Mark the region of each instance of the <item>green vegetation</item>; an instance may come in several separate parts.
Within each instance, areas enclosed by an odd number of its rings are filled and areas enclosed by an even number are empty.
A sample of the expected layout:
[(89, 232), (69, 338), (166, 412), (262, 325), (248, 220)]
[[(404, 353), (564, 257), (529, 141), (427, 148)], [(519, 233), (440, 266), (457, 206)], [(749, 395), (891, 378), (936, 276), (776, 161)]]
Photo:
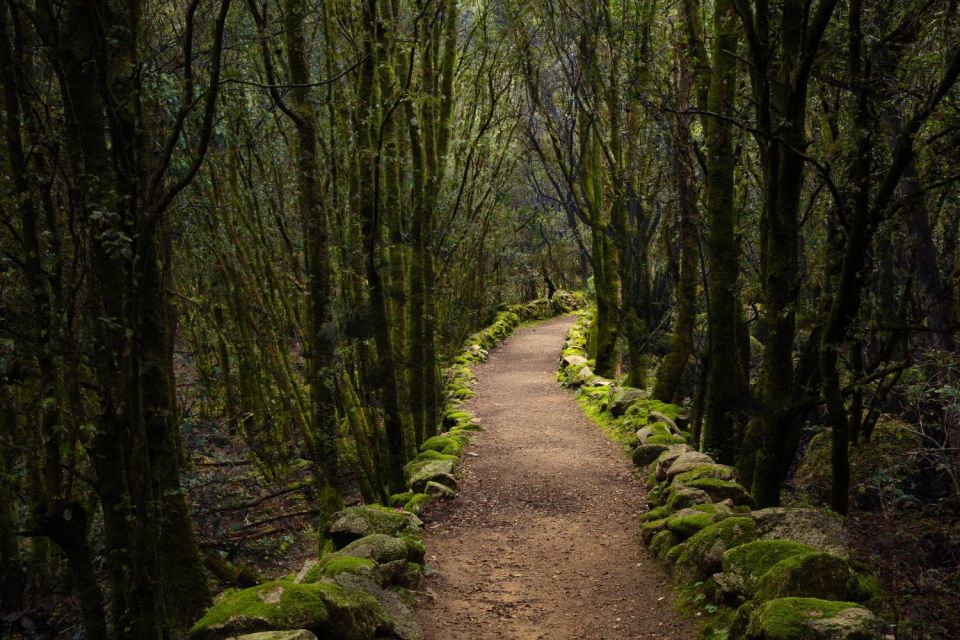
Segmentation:
[[(279, 571), (281, 556), (299, 546), (331, 548), (332, 521), (347, 501), (420, 511), (430, 499), (457, 495), (456, 463), (479, 425), (468, 412), (477, 365), (518, 326), (589, 306), (567, 337), (560, 377), (606, 434), (652, 470), (651, 501), (677, 509), (729, 500), (742, 509), (814, 504), (846, 516), (879, 576), (895, 588), (894, 622), (960, 638), (960, 622), (944, 614), (960, 606), (953, 559), (960, 555), (960, 456), (956, 455), (960, 418), (960, 200), (957, 196), (960, 10), (957, 1), (721, 0), (641, 1), (346, 0), (128, 0), (124, 2), (9, 0), (0, 6), (0, 587), (3, 621), (31, 611), (30, 625), (92, 638), (162, 640), (183, 634), (211, 603), (211, 590)], [(671, 452), (690, 447), (722, 466), (666, 484)]]

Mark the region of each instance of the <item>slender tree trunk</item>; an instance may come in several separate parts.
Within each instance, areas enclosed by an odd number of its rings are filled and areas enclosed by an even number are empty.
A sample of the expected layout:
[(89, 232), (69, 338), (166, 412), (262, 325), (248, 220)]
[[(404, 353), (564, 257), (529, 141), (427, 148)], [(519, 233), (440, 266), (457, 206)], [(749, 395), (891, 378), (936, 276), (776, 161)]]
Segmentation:
[(714, 25), (716, 37), (713, 55), (713, 66), (708, 98), (708, 111), (720, 116), (706, 119), (707, 171), (707, 206), (708, 228), (707, 246), (709, 313), (708, 319), (709, 345), (706, 404), (703, 449), (725, 465), (733, 462), (735, 419), (739, 403), (737, 381), (738, 360), (737, 356), (738, 256), (735, 232), (734, 193), (734, 154), (731, 124), (722, 118), (735, 114), (736, 70), (736, 57), (739, 29), (730, 0), (716, 0), (714, 7)]

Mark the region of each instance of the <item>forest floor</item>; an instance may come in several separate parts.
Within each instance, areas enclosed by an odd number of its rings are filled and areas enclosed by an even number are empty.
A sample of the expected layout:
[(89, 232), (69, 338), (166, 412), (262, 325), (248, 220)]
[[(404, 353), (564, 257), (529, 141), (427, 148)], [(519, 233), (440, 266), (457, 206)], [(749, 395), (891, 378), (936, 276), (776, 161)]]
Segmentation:
[(474, 438), (464, 459), (460, 497), (451, 501), (435, 501), (426, 512), (427, 564), (432, 571), (418, 609), (427, 640), (490, 639), (532, 640), (658, 638), (683, 639), (696, 637), (695, 625), (675, 611), (669, 577), (644, 552), (639, 537), (639, 517), (644, 510), (644, 488), (619, 446), (605, 439), (600, 430), (585, 417), (571, 392), (559, 387), (554, 377), (565, 335), (573, 319), (569, 315), (520, 330), (478, 367), (477, 396), (465, 406), (479, 418), (485, 430)]

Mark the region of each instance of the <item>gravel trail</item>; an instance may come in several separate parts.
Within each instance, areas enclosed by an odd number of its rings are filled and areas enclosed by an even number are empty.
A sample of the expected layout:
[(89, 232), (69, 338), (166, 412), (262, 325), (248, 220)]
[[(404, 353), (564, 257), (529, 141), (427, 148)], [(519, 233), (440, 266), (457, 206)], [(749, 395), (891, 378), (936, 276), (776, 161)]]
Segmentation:
[(673, 610), (669, 577), (643, 551), (639, 538), (639, 516), (644, 510), (644, 486), (632, 473), (632, 465), (617, 445), (609, 442), (583, 414), (572, 393), (556, 384), (555, 372), (565, 334), (574, 317), (566, 316), (520, 330), (478, 367), (477, 396), (466, 405), (479, 418), (485, 430), (474, 437), (463, 460), (460, 496), (453, 501), (434, 501), (427, 511), (427, 563), (433, 571), (418, 605), (418, 615), (427, 640), (535, 640), (659, 638), (688, 639), (697, 637), (694, 625)]

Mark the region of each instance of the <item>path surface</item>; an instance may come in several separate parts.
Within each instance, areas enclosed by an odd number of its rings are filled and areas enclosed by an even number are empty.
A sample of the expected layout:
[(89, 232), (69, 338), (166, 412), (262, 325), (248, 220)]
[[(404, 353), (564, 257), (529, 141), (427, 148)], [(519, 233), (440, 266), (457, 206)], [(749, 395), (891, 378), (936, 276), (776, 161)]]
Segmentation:
[(533, 640), (660, 638), (689, 639), (697, 636), (693, 625), (673, 611), (669, 579), (641, 548), (638, 517), (643, 510), (643, 485), (632, 476), (629, 460), (583, 414), (572, 393), (561, 388), (554, 378), (564, 336), (573, 319), (565, 316), (518, 332), (478, 368), (477, 397), (466, 406), (479, 417), (485, 430), (474, 438), (464, 459), (460, 497), (451, 501), (435, 501), (427, 513), (427, 563), (435, 574), (428, 579), (418, 613), (427, 640), (494, 639)]

